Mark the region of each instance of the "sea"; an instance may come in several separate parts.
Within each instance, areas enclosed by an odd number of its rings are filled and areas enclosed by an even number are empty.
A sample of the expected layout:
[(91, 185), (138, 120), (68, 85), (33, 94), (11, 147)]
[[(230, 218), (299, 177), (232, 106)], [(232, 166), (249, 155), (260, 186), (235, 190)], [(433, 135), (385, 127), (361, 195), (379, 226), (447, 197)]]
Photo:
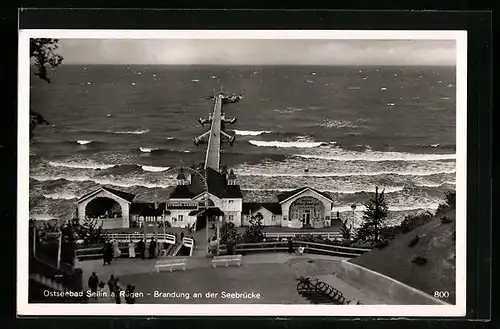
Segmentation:
[[(407, 215), (435, 209), (442, 202), (446, 191), (456, 189), (456, 67), (416, 66), (162, 66), (140, 65), (62, 65), (50, 72), (51, 83), (46, 83), (33, 75), (31, 79), (30, 100), (32, 109), (41, 113), (51, 124), (38, 127), (30, 146), (30, 217), (36, 219), (69, 218), (75, 209), (77, 198), (99, 186), (104, 185), (135, 194), (138, 201), (164, 201), (175, 184), (176, 171), (168, 169), (204, 163), (206, 145), (195, 145), (192, 139), (208, 130), (196, 121), (212, 112), (214, 102), (205, 98), (221, 91), (244, 96), (239, 102), (223, 107), (226, 116), (238, 118), (235, 124), (227, 124), (226, 131), (237, 136), (233, 145), (223, 143), (221, 161), (235, 172), (246, 202), (274, 202), (279, 192), (306, 186), (329, 192), (334, 200), (334, 210), (345, 216), (354, 216), (358, 224), (363, 208), (362, 203), (370, 198), (376, 187), (384, 191), (390, 214), (388, 224), (396, 225)], [(357, 205), (354, 215), (351, 207)]]

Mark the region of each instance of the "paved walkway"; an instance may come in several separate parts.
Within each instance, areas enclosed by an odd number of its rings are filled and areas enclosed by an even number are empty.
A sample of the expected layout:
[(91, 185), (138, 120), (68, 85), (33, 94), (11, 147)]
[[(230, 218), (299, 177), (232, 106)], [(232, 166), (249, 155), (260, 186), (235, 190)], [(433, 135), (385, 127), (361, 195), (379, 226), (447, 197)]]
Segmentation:
[[(170, 272), (166, 270), (156, 274), (154, 268), (155, 260), (134, 260), (120, 259), (110, 266), (102, 266), (100, 262), (94, 261), (86, 261), (81, 264), (84, 271), (84, 277), (88, 277), (87, 272), (95, 270), (102, 281), (107, 281), (111, 273), (120, 279), (121, 285), (132, 284), (137, 287), (136, 291), (143, 292), (144, 296), (138, 299), (137, 303), (173, 304), (180, 303), (259, 303), (282, 304), (309, 304), (307, 300), (296, 292), (297, 278), (301, 276), (314, 277), (329, 284), (342, 292), (345, 298), (355, 305), (358, 300), (364, 305), (398, 304), (394, 301), (388, 300), (387, 296), (378, 296), (362, 291), (340, 279), (335, 274), (342, 258), (317, 255), (307, 255), (301, 256), (284, 253), (267, 253), (265, 254), (244, 256), (241, 267), (231, 266), (227, 268), (223, 267), (211, 268), (211, 259), (205, 258), (191, 257), (187, 259), (187, 270)], [(253, 292), (262, 294), (260, 299), (224, 299), (220, 296), (223, 291), (228, 292)], [(155, 291), (168, 293), (173, 292), (181, 293), (185, 297), (167, 298), (154, 297)], [(194, 293), (202, 293), (204, 297), (207, 292), (219, 293), (218, 297), (193, 299)], [(101, 303), (114, 303), (111, 298), (102, 298), (95, 301)]]

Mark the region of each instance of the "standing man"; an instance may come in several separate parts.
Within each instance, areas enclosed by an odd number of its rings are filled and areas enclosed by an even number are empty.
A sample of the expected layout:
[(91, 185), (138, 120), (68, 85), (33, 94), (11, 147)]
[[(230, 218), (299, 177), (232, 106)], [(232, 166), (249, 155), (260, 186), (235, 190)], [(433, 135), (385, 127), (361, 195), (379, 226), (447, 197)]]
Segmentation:
[(288, 251), (289, 253), (293, 253), (294, 252), (293, 249), (293, 242), (291, 237), (289, 237), (288, 240)]
[(145, 249), (146, 247), (144, 242), (141, 238), (137, 245), (138, 249), (141, 259), (145, 259)]
[(155, 258), (156, 252), (156, 242), (153, 237), (152, 239), (151, 237), (151, 241), (149, 247), (149, 257), (150, 259)]
[(97, 291), (99, 283), (99, 280), (95, 272), (92, 272), (92, 273), (88, 280), (88, 286), (92, 293), (95, 297), (96, 300), (97, 298)]

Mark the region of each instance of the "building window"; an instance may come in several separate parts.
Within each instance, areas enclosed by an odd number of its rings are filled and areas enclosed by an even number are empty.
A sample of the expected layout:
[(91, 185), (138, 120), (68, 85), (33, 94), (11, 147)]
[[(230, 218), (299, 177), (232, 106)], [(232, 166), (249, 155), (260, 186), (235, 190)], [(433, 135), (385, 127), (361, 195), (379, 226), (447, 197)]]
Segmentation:
[(234, 217), (233, 215), (229, 215), (229, 221), (233, 221)]
[(183, 221), (183, 215), (178, 215), (178, 219), (179, 221)]
[(230, 200), (228, 201), (229, 203), (230, 204), (234, 203), (234, 200)]
[(274, 213), (271, 217), (271, 220), (274, 221), (276, 220), (276, 216)]

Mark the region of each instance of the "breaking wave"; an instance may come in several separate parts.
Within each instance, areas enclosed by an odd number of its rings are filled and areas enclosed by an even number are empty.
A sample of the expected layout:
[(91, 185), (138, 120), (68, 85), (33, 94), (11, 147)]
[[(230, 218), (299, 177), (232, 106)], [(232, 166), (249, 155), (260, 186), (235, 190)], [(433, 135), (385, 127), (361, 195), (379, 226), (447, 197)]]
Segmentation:
[(151, 130), (147, 129), (143, 129), (141, 130), (122, 131), (109, 131), (107, 132), (118, 134), (145, 134), (149, 132)]
[(78, 199), (79, 197), (73, 194), (67, 193), (53, 193), (49, 194), (44, 194), (43, 197), (50, 199), (63, 199), (65, 200)]
[[(429, 176), (439, 174), (452, 174), (456, 172), (455, 170), (442, 170), (444, 171), (434, 172), (429, 171), (427, 172), (405, 172), (391, 171), (369, 172), (354, 172), (344, 173), (340, 172), (336, 173), (332, 172), (322, 173), (305, 173), (301, 174), (295, 173), (261, 173), (253, 171), (252, 172), (236, 171), (235, 174), (242, 176), (249, 176), (272, 177), (341, 177), (364, 176), (394, 175), (409, 176)], [(439, 183), (436, 187), (441, 185)]]
[(249, 143), (256, 146), (262, 147), (266, 147), (289, 148), (309, 148), (318, 147), (326, 144), (323, 142), (301, 141), (264, 141), (250, 140)]
[(103, 164), (92, 162), (62, 162), (48, 161), (49, 165), (55, 167), (62, 167), (78, 169), (108, 169), (116, 166), (117, 165), (111, 164)]
[(142, 170), (152, 172), (160, 172), (165, 171), (170, 169), (170, 167), (165, 167), (151, 166), (147, 166), (143, 165), (142, 167), (141, 165)]
[(263, 134), (268, 134), (272, 132), (270, 131), (252, 131), (238, 130), (234, 130), (234, 132), (236, 135), (247, 136), (255, 136)]
[(177, 150), (158, 148), (154, 148), (140, 147), (139, 150), (144, 153), (150, 153), (169, 152), (178, 152), (187, 153), (191, 153), (191, 151), (187, 150)]
[(150, 153), (160, 151), (163, 149), (157, 148), (149, 148), (141, 147), (138, 149), (142, 152), (146, 153)]
[(81, 145), (86, 145), (91, 143), (94, 141), (88, 140), (78, 140), (77, 143)]
[[(342, 190), (322, 190), (322, 192), (326, 192), (334, 194), (354, 194), (366, 192), (372, 193), (373, 187), (369, 187), (360, 189)], [(291, 191), (294, 189), (272, 188), (267, 189), (265, 188), (248, 188), (242, 187), (241, 189), (244, 191), (253, 191), (260, 192), (258, 191), (269, 192), (284, 192)], [(406, 188), (403, 186), (390, 186), (388, 187), (384, 187), (386, 193), (392, 193), (402, 191)]]
[(456, 154), (435, 154), (431, 153), (427, 154), (422, 154), (398, 152), (384, 152), (367, 150), (363, 152), (353, 151), (348, 151), (338, 148), (337, 149), (333, 149), (329, 152), (325, 154), (296, 154), (293, 156), (308, 159), (320, 159), (325, 160), (348, 161), (424, 161), (447, 160), (452, 160), (456, 159)]
[(41, 182), (53, 181), (58, 180), (63, 180), (77, 182), (91, 182), (102, 185), (108, 185), (127, 188), (132, 187), (160, 188), (168, 188), (175, 185), (175, 180), (159, 183), (149, 183), (142, 180), (139, 181), (134, 179), (121, 178), (117, 180), (106, 179), (93, 177), (83, 176), (50, 176), (36, 175), (34, 176), (30, 176), (31, 179)]
[[(417, 204), (410, 206), (392, 206), (388, 203), (388, 210), (391, 211), (399, 211), (403, 212), (403, 211), (426, 210), (435, 210), (439, 207), (439, 203), (437, 202), (432, 202), (428, 203), (425, 203)], [(343, 205), (345, 206), (335, 207), (334, 205), (334, 210), (341, 212), (339, 213), (346, 212), (352, 212), (352, 209), (350, 205)], [(366, 209), (363, 205), (357, 205), (355, 212), (360, 212)]]

